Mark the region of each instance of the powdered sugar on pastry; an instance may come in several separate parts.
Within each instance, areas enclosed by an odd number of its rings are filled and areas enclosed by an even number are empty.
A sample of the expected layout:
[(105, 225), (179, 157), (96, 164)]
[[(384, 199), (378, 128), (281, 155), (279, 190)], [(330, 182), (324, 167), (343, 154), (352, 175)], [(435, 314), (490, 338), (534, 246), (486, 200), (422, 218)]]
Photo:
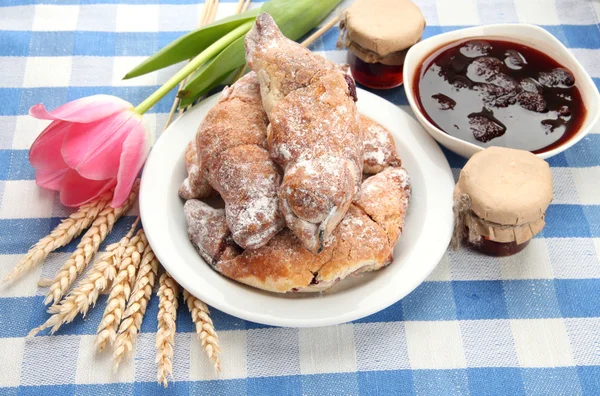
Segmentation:
[(187, 201), (184, 206), (184, 210), (188, 227), (188, 237), (203, 259), (212, 266), (216, 265), (217, 261), (230, 259), (238, 255), (242, 251), (233, 242), (231, 235), (226, 223), (224, 210), (220, 209), (215, 209), (206, 204), (201, 201), (192, 199)]
[(262, 289), (275, 292), (308, 291), (321, 291), (333, 285), (349, 275), (367, 271), (378, 270), (391, 262), (393, 248), (402, 231), (411, 190), (408, 175), (404, 169), (391, 167), (365, 181), (351, 206), (321, 253), (315, 255), (308, 251), (294, 234), (287, 229), (280, 232), (261, 248), (252, 250), (246, 250), (236, 257), (220, 260), (214, 268), (222, 274), (240, 282)]
[(364, 163), (363, 172), (370, 174), (375, 174), (390, 166), (397, 167), (401, 167), (401, 161), (396, 151), (394, 139), (389, 131), (376, 122), (365, 116), (360, 115), (360, 123), (363, 133)]
[(260, 247), (285, 226), (278, 202), (278, 194), (281, 178), (279, 169), (270, 158), (267, 150), (266, 131), (268, 120), (262, 107), (258, 83), (255, 73), (250, 73), (228, 88), (225, 88), (218, 103), (208, 112), (199, 129), (196, 138), (199, 157), (203, 165), (203, 171), (211, 185), (218, 191), (226, 204), (225, 215), (234, 240), (240, 246), (247, 249)]
[(202, 169), (198, 161), (195, 139), (193, 139), (188, 145), (185, 153), (184, 160), (186, 169), (188, 176), (184, 181), (179, 190), (180, 197), (187, 200), (190, 199), (197, 199), (208, 198), (215, 193), (208, 181), (204, 176)]
[(326, 241), (349, 208), (353, 196), (359, 187), (362, 175), (363, 159), (362, 135), (358, 125), (358, 115), (352, 90), (345, 75), (336, 65), (318, 56), (283, 36), (270, 16), (263, 13), (257, 17), (255, 25), (246, 36), (246, 56), (249, 66), (256, 71), (261, 85), (262, 101), (271, 123), (267, 134), (270, 157), (283, 168), (284, 173), (280, 195), (280, 206), (288, 226), (309, 250), (316, 253), (322, 250)]

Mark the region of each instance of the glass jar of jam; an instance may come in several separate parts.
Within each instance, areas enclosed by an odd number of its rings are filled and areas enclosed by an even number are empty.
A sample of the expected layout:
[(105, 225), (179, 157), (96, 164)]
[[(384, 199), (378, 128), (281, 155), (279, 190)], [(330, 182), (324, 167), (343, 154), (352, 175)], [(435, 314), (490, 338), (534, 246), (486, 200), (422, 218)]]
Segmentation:
[(372, 63), (367, 63), (350, 51), (349, 50), (347, 61), (350, 66), (351, 71), (354, 78), (357, 82), (367, 87), (375, 89), (388, 89), (396, 87), (403, 84), (403, 65), (396, 66), (392, 65), (387, 65), (378, 62)]
[(388, 89), (396, 87), (403, 83), (403, 65), (405, 56), (409, 48), (420, 40), (425, 26), (425, 20), (419, 8), (409, 0), (357, 0), (346, 10), (340, 23), (340, 37), (338, 41), (338, 47), (344, 47), (348, 49), (348, 61), (352, 74), (356, 81), (367, 87), (375, 89)]
[(545, 224), (545, 213), (552, 199), (552, 177), (549, 166), (545, 161), (528, 151), (497, 147), (490, 147), (474, 155), (461, 171), (454, 193), (455, 230), (452, 241), (453, 248), (457, 249), (461, 242), (465, 242), (468, 247), (490, 256), (508, 256), (521, 252), (533, 237), (542, 230)]
[(465, 240), (466, 244), (470, 248), (488, 256), (499, 257), (511, 256), (512, 255), (520, 252), (528, 246), (530, 239), (522, 243), (517, 243), (516, 241), (508, 242), (496, 242), (486, 237), (482, 237), (479, 242), (470, 242), (467, 237)]

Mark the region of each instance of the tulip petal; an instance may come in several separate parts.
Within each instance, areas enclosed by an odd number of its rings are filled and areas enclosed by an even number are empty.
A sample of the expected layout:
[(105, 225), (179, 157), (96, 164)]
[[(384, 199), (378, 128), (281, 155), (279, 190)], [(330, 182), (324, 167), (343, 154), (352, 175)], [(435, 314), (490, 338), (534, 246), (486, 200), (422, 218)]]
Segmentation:
[(132, 104), (117, 97), (109, 95), (95, 95), (86, 97), (69, 102), (51, 111), (47, 111), (42, 103), (30, 107), (29, 114), (35, 118), (49, 120), (60, 120), (81, 123), (88, 123), (96, 121), (118, 112), (133, 108)]
[(36, 184), (40, 187), (56, 191), (60, 191), (64, 177), (69, 170), (68, 166), (60, 169), (42, 169), (36, 170), (35, 176)]
[(64, 176), (60, 190), (60, 200), (63, 205), (70, 207), (77, 207), (90, 202), (97, 198), (106, 191), (114, 187), (116, 183), (116, 179), (102, 180), (98, 181), (86, 179), (79, 175), (76, 171), (71, 169)]
[(65, 137), (61, 152), (66, 164), (77, 171), (84, 178), (95, 180), (103, 180), (117, 177), (119, 166), (122, 146), (131, 130), (141, 122), (141, 117), (133, 112), (120, 112), (93, 123), (87, 124), (74, 124)]
[(126, 201), (148, 155), (152, 142), (152, 138), (145, 124), (141, 121), (135, 128), (131, 130), (123, 145), (120, 161), (120, 165), (117, 180), (117, 185), (115, 189), (111, 206), (116, 207), (122, 206)]
[(72, 124), (61, 121), (55, 121), (45, 128), (32, 145), (29, 154), (29, 160), (32, 166), (37, 169), (47, 168), (54, 169), (66, 168), (67, 166), (62, 157), (61, 153), (61, 149), (64, 139)]

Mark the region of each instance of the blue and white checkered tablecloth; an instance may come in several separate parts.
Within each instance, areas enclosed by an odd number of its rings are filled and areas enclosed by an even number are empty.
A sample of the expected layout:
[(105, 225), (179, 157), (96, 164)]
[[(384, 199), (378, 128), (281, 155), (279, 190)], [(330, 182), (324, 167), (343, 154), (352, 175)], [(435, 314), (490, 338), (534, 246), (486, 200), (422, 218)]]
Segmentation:
[[(547, 213), (547, 226), (524, 253), (510, 258), (487, 258), (465, 251), (446, 254), (433, 274), (409, 296), (382, 312), (349, 324), (317, 329), (274, 328), (247, 322), (214, 310), (212, 316), (221, 340), (223, 372), (218, 379), (203, 354), (183, 303), (178, 316), (173, 378), (167, 391), (178, 394), (327, 394), (592, 395), (600, 395), (600, 127), (570, 150), (550, 159), (556, 195)], [(120, 81), (125, 72), (158, 49), (196, 26), (201, 9), (198, 0), (0, 0), (0, 277), (4, 276), (33, 243), (49, 232), (68, 211), (61, 207), (55, 194), (36, 187), (26, 151), (45, 124), (26, 115), (30, 106), (41, 101), (51, 109), (69, 100), (98, 93), (113, 94), (137, 104), (174, 73), (175, 67), (128, 81)], [(0, 394), (155, 394), (163, 390), (156, 382), (155, 349), (157, 298), (152, 297), (133, 356), (115, 375), (108, 354), (94, 354), (93, 341), (106, 298), (84, 319), (63, 327), (57, 335), (25, 339), (28, 330), (47, 319), (42, 303), (46, 290), (37, 286), (38, 279), (51, 277), (74, 249), (73, 243), (50, 256), (46, 263), (13, 285), (0, 287)], [(428, 20), (425, 37), (466, 26), (503, 22), (527, 22), (541, 25), (568, 46), (600, 86), (600, 0), (416, 0)], [(174, 96), (173, 91), (145, 116), (154, 130), (162, 130)], [(343, 61), (344, 53), (334, 49), (338, 31), (334, 28), (312, 46), (333, 60)], [(409, 112), (403, 88), (377, 93)], [(130, 225), (136, 214), (133, 210), (106, 241), (115, 242)], [(217, 18), (234, 13), (236, 0), (221, 0)], [(446, 154), (456, 176), (465, 161), (450, 153)]]

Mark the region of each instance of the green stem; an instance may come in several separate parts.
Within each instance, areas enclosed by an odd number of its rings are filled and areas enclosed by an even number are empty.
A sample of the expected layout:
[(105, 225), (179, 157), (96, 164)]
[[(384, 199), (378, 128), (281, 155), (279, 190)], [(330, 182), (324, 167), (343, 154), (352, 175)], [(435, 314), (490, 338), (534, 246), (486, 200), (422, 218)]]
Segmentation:
[(143, 114), (155, 104), (186, 77), (206, 62), (218, 54), (234, 41), (249, 31), (254, 21), (248, 21), (228, 33), (212, 44), (190, 61), (190, 62), (174, 75), (164, 84), (137, 106), (135, 110), (138, 114)]

